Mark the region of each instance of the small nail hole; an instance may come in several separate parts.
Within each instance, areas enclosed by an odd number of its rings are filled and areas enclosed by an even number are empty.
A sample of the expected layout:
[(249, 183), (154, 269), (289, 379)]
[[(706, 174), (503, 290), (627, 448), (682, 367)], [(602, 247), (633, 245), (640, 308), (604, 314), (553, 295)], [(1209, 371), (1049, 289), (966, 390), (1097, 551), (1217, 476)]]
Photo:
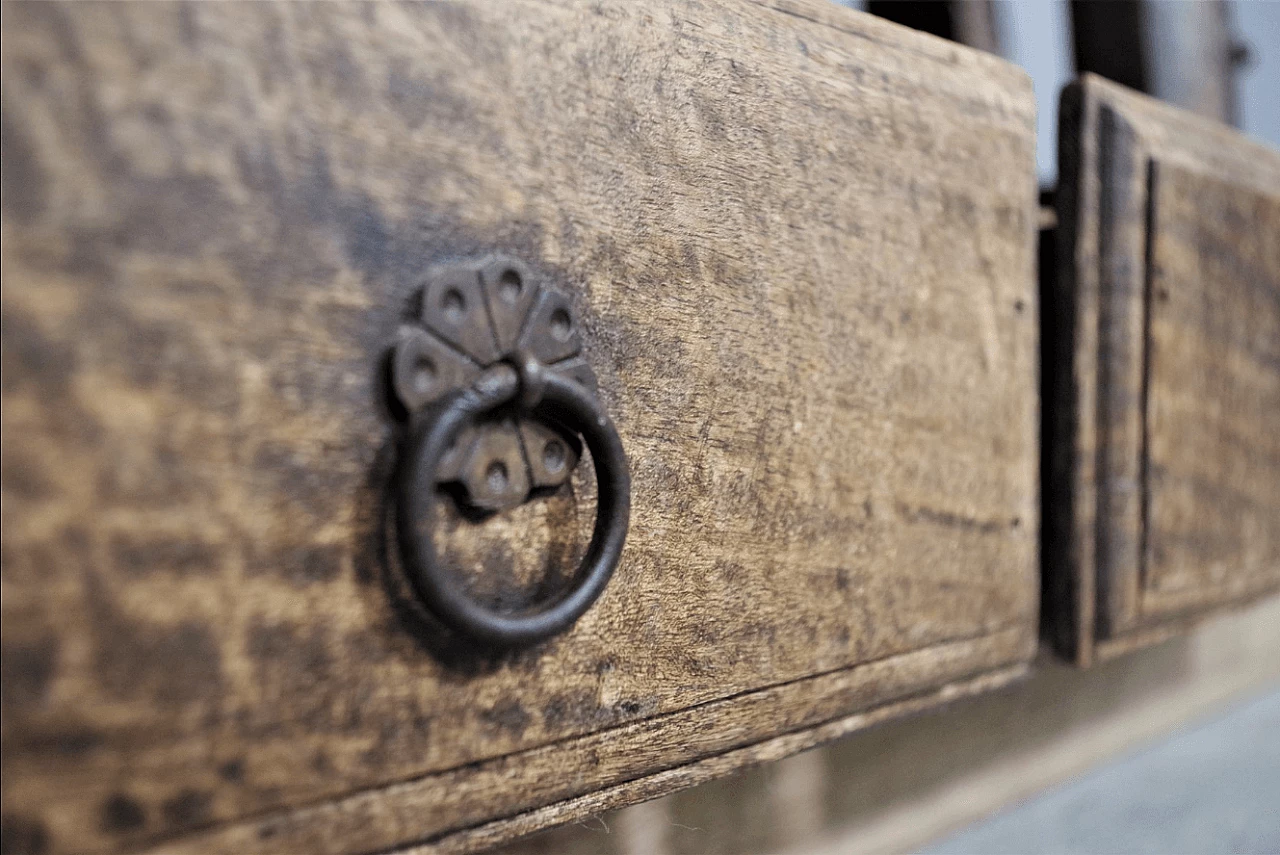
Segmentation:
[(543, 463), (546, 470), (550, 473), (555, 474), (561, 471), (565, 467), (566, 457), (564, 445), (559, 440), (551, 440), (546, 443), (543, 450)]
[(504, 302), (514, 304), (520, 296), (523, 286), (522, 279), (517, 271), (509, 269), (503, 272), (499, 279), (499, 293)]
[(552, 336), (559, 341), (563, 342), (568, 340), (570, 336), (572, 328), (571, 318), (566, 310), (562, 309), (556, 309), (552, 314), (550, 318), (550, 331)]
[(490, 464), (486, 472), (486, 480), (489, 490), (494, 493), (500, 493), (506, 490), (508, 482), (508, 469), (502, 461), (496, 461)]
[(466, 312), (466, 301), (462, 293), (456, 289), (447, 289), (443, 295), (441, 301), (441, 307), (446, 317), (455, 324), (461, 321)]
[(413, 370), (413, 382), (415, 390), (420, 394), (425, 395), (432, 389), (437, 379), (437, 366), (429, 355), (422, 354), (415, 359)]

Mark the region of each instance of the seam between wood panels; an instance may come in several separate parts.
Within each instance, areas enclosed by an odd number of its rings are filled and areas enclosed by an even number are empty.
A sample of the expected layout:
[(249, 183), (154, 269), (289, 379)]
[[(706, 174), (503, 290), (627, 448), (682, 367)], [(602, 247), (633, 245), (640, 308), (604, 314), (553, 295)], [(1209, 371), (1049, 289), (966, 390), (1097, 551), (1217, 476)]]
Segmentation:
[[(648, 716), (619, 723), (613, 726), (571, 735), (503, 754), (498, 754), (402, 778), (390, 778), (327, 796), (304, 800), (288, 805), (244, 814), (224, 820), (187, 828), (177, 834), (163, 834), (141, 840), (130, 851), (149, 851), (169, 843), (175, 843), (194, 837), (328, 805), (395, 787), (409, 785), (468, 768), (518, 759), (522, 756), (675, 716), (695, 713), (712, 705), (730, 705), (749, 697), (853, 671), (950, 645), (986, 640), (1025, 627), (1022, 622), (1012, 622), (985, 632), (940, 640), (924, 646), (763, 686), (756, 687)], [(954, 681), (967, 679), (994, 671), (1012, 664), (1005, 663), (986, 670), (943, 679), (934, 687), (882, 702), (866, 709), (873, 709), (933, 691)], [(707, 755), (693, 762), (744, 748), (787, 733), (783, 732)], [(796, 732), (822, 726), (820, 722), (800, 728)], [(440, 836), (457, 832), (465, 828), (442, 832)]]
[(1138, 561), (1138, 622), (1143, 622), (1147, 614), (1145, 594), (1149, 577), (1149, 550), (1151, 521), (1152, 487), (1150, 477), (1150, 415), (1149, 408), (1152, 367), (1152, 304), (1155, 269), (1155, 257), (1158, 163), (1153, 157), (1147, 157), (1146, 165), (1145, 235), (1142, 308), (1142, 334), (1141, 351), (1142, 369), (1139, 404), (1140, 434), (1140, 503)]

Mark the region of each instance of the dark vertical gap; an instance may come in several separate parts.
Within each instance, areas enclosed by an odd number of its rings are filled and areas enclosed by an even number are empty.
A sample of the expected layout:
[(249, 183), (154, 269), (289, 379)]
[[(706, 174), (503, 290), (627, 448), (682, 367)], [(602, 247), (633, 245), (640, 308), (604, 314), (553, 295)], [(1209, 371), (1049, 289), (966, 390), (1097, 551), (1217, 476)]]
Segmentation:
[(1141, 529), (1139, 535), (1138, 577), (1140, 589), (1146, 588), (1148, 574), (1151, 504), (1149, 414), (1149, 393), (1152, 368), (1152, 341), (1151, 322), (1154, 293), (1156, 216), (1158, 166), (1154, 159), (1147, 160), (1143, 303), (1143, 338), (1141, 355), (1143, 368), (1140, 397), (1141, 446), (1140, 450), (1141, 504)]
[(955, 38), (958, 42), (997, 55), (1003, 55), (1005, 47), (1001, 41), (994, 0), (953, 0), (949, 3)]
[(1076, 69), (1078, 73), (1092, 72), (1142, 92), (1150, 92), (1150, 82), (1143, 40), (1143, 18), (1141, 0), (1074, 0), (1071, 4), (1071, 18)]
[(1079, 578), (1076, 570), (1074, 531), (1076, 501), (1073, 476), (1076, 466), (1077, 389), (1074, 380), (1074, 351), (1076, 332), (1076, 287), (1075, 250), (1078, 215), (1080, 127), (1083, 121), (1080, 85), (1070, 84), (1062, 91), (1059, 104), (1058, 155), (1060, 183), (1051, 200), (1056, 212), (1056, 226), (1039, 231), (1040, 425), (1040, 515), (1041, 616), (1040, 635), (1063, 657), (1077, 661), (1088, 653), (1080, 647), (1078, 630), (1084, 619), (1079, 607)]
[[(1058, 227), (1040, 228), (1038, 235), (1038, 305), (1040, 309), (1038, 374), (1040, 406), (1040, 452), (1039, 456), (1040, 510), (1041, 619), (1040, 635), (1060, 650), (1059, 627), (1053, 626), (1053, 618), (1059, 614), (1065, 603), (1061, 593), (1054, 584), (1058, 570), (1050, 567), (1050, 549), (1056, 548), (1056, 538), (1049, 533), (1058, 506), (1051, 495), (1051, 488), (1056, 482), (1050, 450), (1058, 440), (1056, 409), (1065, 397), (1059, 383), (1056, 362), (1064, 351), (1063, 324), (1059, 322), (1062, 315), (1053, 284), (1057, 271), (1056, 243)], [(1053, 206), (1053, 193), (1044, 191), (1041, 195), (1041, 206)]]
[(863, 8), (869, 13), (905, 26), (998, 55), (1002, 55), (1002, 46), (998, 31), (995, 0), (869, 0)]
[(934, 0), (869, 0), (866, 5), (866, 11), (877, 16), (921, 31), (952, 40), (958, 40), (958, 29), (951, 3)]
[(1238, 37), (1237, 25), (1233, 3), (1222, 2), (1216, 5), (1216, 10), (1221, 20), (1221, 27), (1225, 37), (1225, 57), (1223, 63), (1223, 102), (1221, 114), (1222, 120), (1233, 127), (1238, 128), (1242, 127), (1241, 92), (1241, 74), (1251, 65), (1249, 46)]

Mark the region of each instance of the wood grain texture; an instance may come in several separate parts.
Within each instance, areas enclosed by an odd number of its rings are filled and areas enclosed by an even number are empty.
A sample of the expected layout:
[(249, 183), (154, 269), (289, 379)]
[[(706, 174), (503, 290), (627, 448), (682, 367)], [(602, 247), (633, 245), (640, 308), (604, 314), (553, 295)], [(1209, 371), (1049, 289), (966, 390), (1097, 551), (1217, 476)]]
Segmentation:
[[(1016, 666), (1033, 654), (1037, 607), (1033, 104), (1026, 76), (997, 59), (822, 4), (672, 4), (303, 5), (12, 4), (3, 13), (3, 608), (5, 836), (59, 852), (205, 847), (305, 807), (417, 787), (393, 818), (321, 825), (327, 851), (400, 845), (543, 806)], [(512, 253), (570, 298), (633, 471), (631, 538), (611, 587), (569, 634), (530, 651), (485, 658), (448, 636), (408, 597), (384, 528), (399, 427), (386, 409), (379, 367), (431, 263), (493, 251)], [(552, 497), (480, 525), (450, 523), (451, 553), (476, 567), (477, 595), (516, 605), (545, 589), (580, 548), (595, 507), (585, 475)]]
[(405, 855), (427, 855), (431, 853), (460, 853), (486, 849), (510, 839), (702, 784), (752, 766), (776, 761), (880, 723), (958, 701), (970, 696), (998, 690), (1027, 676), (1029, 665), (1018, 665), (968, 680), (958, 681), (940, 689), (905, 700), (888, 704), (798, 732), (772, 738), (745, 748), (712, 756), (684, 767), (679, 767), (594, 792), (587, 796), (560, 802), (542, 809), (498, 820), (431, 842), (404, 848)]
[(1280, 585), (1280, 476), (1275, 413), (1280, 412), (1280, 222), (1276, 207), (1280, 185), (1280, 155), (1225, 128), (1088, 75), (1064, 94), (1059, 203), (1059, 276), (1045, 300), (1046, 323), (1058, 330), (1057, 343), (1046, 351), (1047, 434), (1054, 444), (1046, 484), (1046, 619), (1059, 650), (1079, 663), (1133, 648), (1138, 640), (1164, 637), (1163, 622), (1180, 627), (1218, 606), (1245, 602)]
[(1152, 173), (1153, 236), (1147, 381), (1147, 523), (1142, 605), (1145, 615), (1167, 615), (1280, 587), (1280, 191), (1280, 154), (1273, 154), (1275, 184), (1257, 189), (1203, 174), (1174, 163), (1154, 162)]
[[(493, 818), (493, 793), (503, 792), (505, 822), (542, 805), (559, 804), (584, 798), (599, 811), (618, 804), (593, 801), (618, 782), (671, 781), (674, 787), (691, 786), (707, 778), (698, 765), (706, 758), (715, 758), (710, 768), (722, 774), (748, 764), (786, 755), (773, 749), (761, 755), (756, 746), (779, 734), (788, 734), (797, 751), (834, 737), (823, 729), (847, 733), (885, 718), (1003, 684), (1026, 672), (1025, 664), (1006, 669), (992, 664), (1006, 662), (1024, 645), (1017, 629), (984, 638), (944, 645), (737, 696), (552, 745), (518, 758), (499, 758), (431, 776), (364, 791), (316, 806), (276, 813), (157, 845), (154, 852), (310, 852), (379, 851), (422, 836), (449, 849), (455, 848), (454, 835), (483, 835)], [(922, 689), (935, 679), (939, 661), (945, 661), (953, 672), (975, 675), (938, 688)], [(635, 790), (648, 798), (662, 794), (648, 783)], [(842, 711), (871, 708), (871, 712), (841, 717)]]

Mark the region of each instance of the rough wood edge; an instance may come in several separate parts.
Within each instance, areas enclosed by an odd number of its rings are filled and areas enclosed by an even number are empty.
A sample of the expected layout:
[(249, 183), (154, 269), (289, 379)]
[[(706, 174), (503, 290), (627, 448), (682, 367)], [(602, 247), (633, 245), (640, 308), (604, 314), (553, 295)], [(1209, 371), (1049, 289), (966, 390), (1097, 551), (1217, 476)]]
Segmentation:
[(383, 855), (451, 855), (474, 852), (523, 836), (565, 824), (603, 812), (643, 802), (698, 785), (759, 764), (776, 761), (892, 719), (914, 714), (950, 702), (999, 689), (1026, 677), (1030, 671), (1030, 664), (1020, 664), (964, 681), (954, 682), (928, 693), (851, 715), (802, 731), (781, 736), (685, 765), (626, 782), (583, 796), (453, 833), (435, 841), (384, 851)]
[(1135, 626), (1140, 617), (1139, 605), (1142, 573), (1145, 494), (1143, 391), (1147, 356), (1145, 349), (1145, 302), (1147, 222), (1147, 157), (1132, 123), (1109, 103), (1096, 99), (1096, 150), (1092, 173), (1097, 174), (1097, 265), (1093, 272), (1096, 291), (1096, 427), (1094, 566), (1095, 611), (1094, 632), (1097, 639), (1109, 639)]
[[(546, 806), (593, 799), (593, 795), (639, 780), (667, 781), (664, 775), (792, 733), (826, 726), (827, 722), (869, 715), (868, 711), (896, 709), (895, 704), (927, 705), (951, 698), (956, 685), (981, 685), (983, 676), (1024, 668), (1034, 654), (1034, 637), (1019, 625), (749, 692), (526, 751), (408, 780), (388, 783), (328, 800), (219, 824), (173, 838), (151, 841), (145, 851), (160, 853), (260, 852), (309, 853), (394, 850), (416, 841), (435, 843), (502, 820), (492, 818), (490, 797), (496, 786), (522, 794), (527, 802), (511, 806), (518, 816), (544, 810)], [(712, 766), (710, 774), (722, 774), (738, 766)], [(963, 675), (957, 682), (944, 675)], [(878, 706), (871, 698), (886, 698)]]

